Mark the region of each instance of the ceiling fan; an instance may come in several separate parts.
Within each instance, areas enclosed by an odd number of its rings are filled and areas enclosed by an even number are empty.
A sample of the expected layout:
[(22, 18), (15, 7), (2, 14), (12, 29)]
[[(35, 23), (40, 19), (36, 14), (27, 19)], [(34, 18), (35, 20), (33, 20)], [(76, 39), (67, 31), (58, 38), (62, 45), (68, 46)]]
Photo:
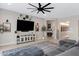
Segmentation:
[(37, 11), (37, 15), (39, 12), (43, 12), (41, 13), (45, 14), (45, 10), (47, 12), (52, 12), (47, 9), (54, 9), (54, 7), (46, 7), (52, 3), (47, 3), (46, 5), (42, 6), (41, 3), (38, 3), (38, 7), (29, 3), (29, 5), (31, 5), (32, 7), (36, 7), (34, 8), (26, 8), (28, 9), (32, 9), (34, 10), (30, 12), (32, 12)]

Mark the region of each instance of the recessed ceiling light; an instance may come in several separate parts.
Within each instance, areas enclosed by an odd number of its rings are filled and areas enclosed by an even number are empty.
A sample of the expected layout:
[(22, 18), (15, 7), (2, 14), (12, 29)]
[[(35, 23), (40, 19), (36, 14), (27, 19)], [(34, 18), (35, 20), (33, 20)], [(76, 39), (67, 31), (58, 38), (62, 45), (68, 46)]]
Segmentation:
[(8, 3), (8, 5), (12, 5), (12, 3)]

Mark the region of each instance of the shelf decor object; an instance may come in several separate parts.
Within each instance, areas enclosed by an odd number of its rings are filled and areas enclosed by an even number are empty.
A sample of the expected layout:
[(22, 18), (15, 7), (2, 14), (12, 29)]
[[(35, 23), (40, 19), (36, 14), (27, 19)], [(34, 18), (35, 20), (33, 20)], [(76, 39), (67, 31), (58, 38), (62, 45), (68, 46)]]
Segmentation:
[(25, 15), (25, 18), (28, 19), (29, 17), (29, 15)]
[(35, 27), (36, 31), (39, 31), (39, 23), (37, 23)]
[(42, 26), (42, 31), (46, 31), (46, 26)]

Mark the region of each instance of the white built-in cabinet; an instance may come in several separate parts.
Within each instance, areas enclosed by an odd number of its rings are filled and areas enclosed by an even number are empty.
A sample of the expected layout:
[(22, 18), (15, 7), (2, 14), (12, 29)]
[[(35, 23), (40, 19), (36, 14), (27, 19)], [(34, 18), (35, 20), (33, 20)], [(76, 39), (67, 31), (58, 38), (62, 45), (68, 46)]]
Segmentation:
[(17, 35), (17, 44), (25, 43), (30, 42), (36, 41), (35, 40), (36, 37), (35, 34), (31, 33), (32, 34), (21, 34)]

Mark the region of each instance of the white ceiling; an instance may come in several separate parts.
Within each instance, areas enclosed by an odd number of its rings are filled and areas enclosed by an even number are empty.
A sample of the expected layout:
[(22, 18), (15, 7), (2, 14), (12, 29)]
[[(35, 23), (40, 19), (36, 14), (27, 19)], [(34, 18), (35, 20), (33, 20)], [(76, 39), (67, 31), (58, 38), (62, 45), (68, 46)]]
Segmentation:
[[(45, 12), (45, 14), (41, 13), (41, 12), (37, 14), (37, 12), (33, 11), (35, 12), (31, 12), (32, 10), (33, 9), (28, 9), (26, 8), (31, 8), (33, 7), (27, 4), (29, 3), (10, 3), (12, 4), (4, 3), (0, 3), (0, 8), (1, 8), (13, 11), (21, 13), (28, 14), (34, 16), (36, 16), (42, 18), (59, 18), (72, 16), (77, 15), (79, 15), (79, 4), (77, 3), (57, 3), (53, 4), (53, 3), (48, 6), (49, 7), (54, 7), (54, 9), (49, 9), (51, 10), (50, 14), (49, 12)], [(38, 6), (38, 4), (36, 3), (32, 3), (33, 5)], [(42, 3), (42, 5), (45, 5), (47, 3)]]

